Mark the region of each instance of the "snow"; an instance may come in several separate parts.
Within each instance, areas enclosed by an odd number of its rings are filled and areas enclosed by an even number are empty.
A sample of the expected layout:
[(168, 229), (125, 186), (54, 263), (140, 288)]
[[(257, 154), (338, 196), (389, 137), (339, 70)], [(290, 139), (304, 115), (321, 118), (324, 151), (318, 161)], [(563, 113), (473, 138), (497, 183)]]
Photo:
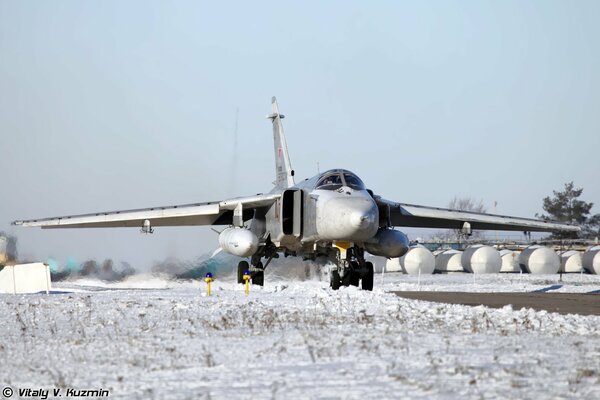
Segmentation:
[(412, 291), (418, 290), (427, 291), (489, 292), (530, 292), (548, 288), (552, 286), (560, 286), (560, 288), (551, 290), (556, 293), (585, 293), (600, 290), (600, 275), (578, 273), (539, 275), (516, 273), (476, 274), (457, 272), (459, 273), (440, 274), (415, 276), (411, 276), (394, 273), (377, 274), (375, 278), (375, 285), (388, 291), (397, 291), (401, 290)]
[[(525, 309), (473, 307), (432, 303), (400, 298), (388, 292), (392, 290), (528, 291), (556, 284), (558, 276), (448, 274), (417, 277), (390, 273), (377, 276), (373, 293), (351, 287), (332, 292), (324, 280), (283, 279), (267, 273), (265, 288), (252, 287), (249, 297), (231, 278), (219, 278), (213, 283), (212, 296), (206, 296), (206, 283), (195, 281), (174, 282), (160, 277), (136, 276), (124, 282), (109, 284), (92, 280), (55, 284), (60, 293), (49, 295), (0, 295), (0, 384), (17, 388), (42, 388), (109, 389), (111, 398), (195, 399), (200, 398), (321, 398), (325, 399), (394, 398), (532, 398), (539, 397), (600, 398), (600, 316), (561, 315)], [(600, 276), (564, 275), (560, 291), (591, 291), (600, 289)]]

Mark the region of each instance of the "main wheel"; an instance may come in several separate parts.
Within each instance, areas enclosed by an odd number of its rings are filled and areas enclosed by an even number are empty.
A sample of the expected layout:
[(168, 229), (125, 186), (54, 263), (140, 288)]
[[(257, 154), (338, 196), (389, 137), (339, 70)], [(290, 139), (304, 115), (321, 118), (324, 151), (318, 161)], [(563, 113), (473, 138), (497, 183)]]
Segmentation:
[(340, 288), (341, 284), (341, 279), (339, 273), (336, 268), (335, 269), (331, 271), (330, 280), (330, 285), (333, 290), (337, 290)]
[(346, 268), (344, 272), (344, 276), (342, 277), (341, 278), (341, 284), (346, 287), (347, 287), (351, 284), (352, 280), (352, 271), (350, 268)]
[(257, 271), (253, 273), (252, 278), (252, 283), (253, 285), (264, 286), (264, 271)]
[(237, 275), (237, 279), (238, 283), (244, 284), (245, 283), (243, 278), (245, 271), (249, 271), (249, 263), (246, 261), (240, 261), (238, 265)]
[(360, 276), (359, 269), (359, 265), (356, 261), (351, 263), (351, 268), (349, 269), (347, 273), (349, 276), (349, 284), (358, 287), (359, 285)]
[(353, 271), (351, 272), (350, 281), (350, 285), (352, 285), (358, 287), (360, 278), (359, 273), (355, 271)]
[(365, 265), (367, 269), (367, 273), (363, 276), (361, 286), (363, 290), (373, 291), (374, 275), (374, 271), (373, 264), (370, 262), (366, 262)]
[(259, 262), (256, 267), (260, 271), (255, 271), (252, 275), (252, 284), (260, 286), (264, 286), (264, 276), (263, 263)]

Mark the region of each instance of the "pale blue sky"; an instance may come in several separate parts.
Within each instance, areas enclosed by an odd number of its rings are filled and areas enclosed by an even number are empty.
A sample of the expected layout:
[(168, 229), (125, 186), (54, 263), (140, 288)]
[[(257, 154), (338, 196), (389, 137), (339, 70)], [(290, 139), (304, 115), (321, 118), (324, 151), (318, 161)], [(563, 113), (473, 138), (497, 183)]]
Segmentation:
[[(572, 179), (584, 189), (584, 200), (600, 203), (600, 77), (600, 1), (327, 2), (234, 2), (0, 1), (0, 133), (3, 192), (0, 202), (0, 228), (18, 235), (22, 256), (43, 259), (48, 256), (126, 260), (141, 268), (170, 254), (187, 260), (217, 247), (217, 236), (207, 228), (164, 228), (147, 238), (134, 229), (78, 230), (41, 230), (8, 227), (14, 219), (204, 201), (268, 191), (274, 176), (271, 128), (266, 119), (272, 94), (279, 98), (293, 165), (299, 178), (313, 176), (319, 162), (322, 170), (341, 166), (358, 173), (372, 190), (392, 200), (443, 207), (456, 195), (481, 199), (491, 209), (497, 199), (498, 213), (529, 217), (541, 211), (542, 198)], [(233, 154), (235, 115), (239, 106), (239, 153)]]

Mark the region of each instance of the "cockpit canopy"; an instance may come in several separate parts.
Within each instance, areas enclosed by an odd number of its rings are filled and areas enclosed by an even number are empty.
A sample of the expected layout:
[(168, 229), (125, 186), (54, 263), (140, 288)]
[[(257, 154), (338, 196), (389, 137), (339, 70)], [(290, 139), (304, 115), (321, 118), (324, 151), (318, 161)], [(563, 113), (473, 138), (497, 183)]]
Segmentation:
[(316, 189), (327, 190), (335, 190), (341, 188), (342, 186), (346, 186), (356, 190), (365, 190), (366, 188), (363, 182), (356, 175), (349, 171), (343, 170), (334, 170), (323, 173), (315, 187)]

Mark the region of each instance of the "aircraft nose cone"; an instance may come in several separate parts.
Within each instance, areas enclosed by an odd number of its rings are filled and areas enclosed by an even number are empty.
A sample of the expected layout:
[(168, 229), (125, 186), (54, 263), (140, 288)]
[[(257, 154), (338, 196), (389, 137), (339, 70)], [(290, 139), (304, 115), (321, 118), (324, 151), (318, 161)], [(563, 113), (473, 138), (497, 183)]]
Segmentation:
[(367, 210), (365, 211), (353, 211), (350, 216), (349, 221), (350, 225), (358, 229), (362, 229), (367, 227), (375, 222), (375, 216), (373, 212), (369, 212), (372, 210)]
[(374, 236), (378, 228), (378, 210), (376, 204), (369, 198), (334, 198), (327, 201), (322, 209), (318, 211), (317, 228), (320, 237), (324, 239), (358, 241), (364, 241)]

